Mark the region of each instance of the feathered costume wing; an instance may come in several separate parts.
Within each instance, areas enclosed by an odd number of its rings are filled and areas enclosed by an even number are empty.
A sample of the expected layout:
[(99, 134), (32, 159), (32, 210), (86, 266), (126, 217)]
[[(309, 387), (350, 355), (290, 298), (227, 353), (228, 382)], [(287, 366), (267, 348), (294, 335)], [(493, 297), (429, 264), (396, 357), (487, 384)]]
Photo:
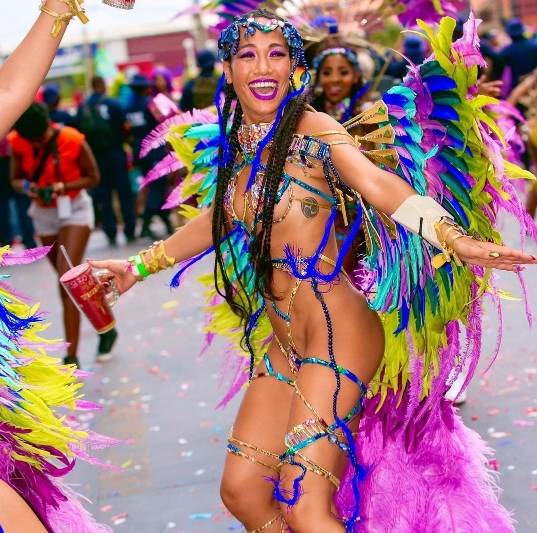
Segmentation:
[[(57, 360), (48, 356), (47, 351), (63, 349), (66, 345), (57, 340), (48, 340), (40, 335), (48, 326), (39, 310), (39, 304), (30, 304), (28, 299), (10, 288), (5, 281), (10, 276), (2, 274), (0, 278), (0, 478), (23, 497), (50, 533), (98, 533), (111, 532), (109, 527), (97, 524), (77, 500), (77, 495), (60, 479), (72, 470), (78, 457), (100, 466), (110, 467), (91, 457), (86, 450), (106, 447), (119, 442), (83, 429), (73, 418), (57, 414), (56, 409), (86, 410), (99, 409), (100, 407), (84, 400), (80, 390), (83, 385), (78, 378), (86, 374), (72, 366), (60, 366)], [(45, 256), (49, 249), (44, 248), (12, 253), (8, 247), (0, 248), (0, 267), (27, 264)]]
[[(360, 487), (360, 502), (352, 488), (353, 474), (350, 470), (336, 499), (341, 516), (351, 516), (359, 504), (361, 520), (355, 530), (362, 532), (483, 531), (514, 532), (510, 516), (498, 503), (494, 481), (485, 466), (489, 450), (473, 431), (468, 430), (443, 396), (464, 365), (469, 369), (464, 389), (474, 374), (481, 350), (483, 293), (491, 295), (501, 320), (500, 296), (491, 273), (480, 267), (457, 266), (453, 261), (435, 270), (430, 262), (438, 251), (397, 224), (385, 224), (386, 218), (368, 207), (369, 215), (364, 221), (370, 253), (365, 266), (375, 274), (370, 306), (381, 314), (386, 334), (385, 358), (371, 386), (356, 445), (362, 464), (370, 468)], [(515, 215), (520, 223), (521, 246), (527, 233), (537, 238), (536, 226), (521, 204), (509, 179), (533, 176), (502, 159), (501, 133), (483, 109), (492, 99), (476, 95), (477, 68), (483, 61), (478, 51), (477, 24), (472, 14), (465, 26), (463, 38), (451, 45), (455, 21), (444, 17), (436, 35), (423, 23), (418, 21), (435, 53), (421, 66), (411, 66), (403, 84), (384, 95), (388, 120), (378, 125), (394, 129), (394, 143), (384, 148), (396, 151), (400, 163), (395, 171), (421, 194), (435, 198), (468, 233), (489, 242), (502, 243), (495, 225), (501, 209)], [(464, 332), (467, 338), (463, 344), (459, 336)], [(529, 323), (532, 315), (527, 307)]]

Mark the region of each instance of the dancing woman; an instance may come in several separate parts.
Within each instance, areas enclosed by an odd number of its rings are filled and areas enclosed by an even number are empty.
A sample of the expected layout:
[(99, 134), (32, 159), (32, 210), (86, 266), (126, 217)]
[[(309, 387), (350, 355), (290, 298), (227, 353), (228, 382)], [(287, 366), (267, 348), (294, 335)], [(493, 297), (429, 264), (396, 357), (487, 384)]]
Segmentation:
[[(250, 532), (334, 533), (366, 531), (485, 531), (465, 527), (464, 520), (479, 526), (490, 519), (502, 531), (512, 531), (507, 513), (499, 506), (481, 469), (481, 456), (467, 460), (469, 481), (458, 471), (467, 451), (447, 457), (457, 474), (458, 489), (448, 482), (449, 470), (413, 477), (426, 487), (443, 483), (446, 492), (420, 503), (412, 502), (413, 516), (404, 524), (375, 529), (375, 521), (404, 514), (401, 509), (376, 511), (390, 506), (397, 487), (378, 497), (392, 480), (374, 478), (378, 465), (361, 463), (359, 419), (377, 428), (376, 407), (411, 423), (423, 398), (432, 393), (431, 376), (439, 373), (432, 361), (453, 367), (454, 355), (445, 348), (444, 324), (459, 317), (472, 297), (469, 264), (478, 272), (492, 267), (517, 272), (519, 264), (537, 264), (535, 257), (501, 245), (485, 213), (480, 214), (466, 190), (445, 194), (444, 208), (427, 195), (418, 177), (436, 152), (463, 168), (471, 147), (454, 159), (455, 150), (447, 145), (436, 150), (418, 146), (418, 110), (410, 111), (417, 93), (404, 86), (357, 120), (367, 123), (393, 121), (400, 115), (413, 135), (397, 126), (401, 139), (395, 141), (389, 124), (380, 129), (379, 137), (400, 147), (369, 155), (394, 169), (399, 154), (402, 179), (370, 163), (341, 125), (326, 114), (308, 111), (305, 89), (309, 76), (306, 72), (298, 89), (293, 84), (294, 69), (304, 64), (301, 39), (294, 26), (263, 8), (238, 18), (223, 33), (218, 44), (224, 64), (225, 102), (220, 112), (219, 143), (208, 141), (213, 124), (192, 127), (186, 134), (184, 124), (172, 125), (168, 138), (178, 153), (186, 144), (203, 153), (191, 164), (196, 173), (218, 143), (218, 166), (184, 184), (179, 194), (198, 182), (201, 204), (210, 205), (171, 237), (124, 261), (112, 260), (90, 262), (96, 268), (106, 268), (122, 294), (151, 274), (180, 263), (179, 278), (193, 263), (214, 249), (216, 258), (212, 304), (214, 329), (237, 330), (239, 322), (245, 329), (244, 343), (251, 353), (250, 380), (230, 437), (221, 488), (222, 501)], [(371, 268), (376, 277), (376, 295), (371, 303), (356, 289), (341, 266), (343, 256), (355, 236), (361, 217), (352, 225), (339, 253), (332, 224), (338, 211), (345, 213), (348, 198), (360, 204), (361, 197), (378, 212), (359, 210), (370, 223), (372, 257)], [(422, 75), (435, 74), (427, 83), (444, 84), (442, 98), (459, 89), (443, 73), (452, 68), (468, 75), (465, 64), (445, 61), (445, 49), (437, 48), (444, 65), (432, 61)], [(413, 354), (413, 370), (421, 387), (408, 380), (409, 361), (401, 367), (390, 351), (395, 342), (390, 337), (398, 338), (400, 354)], [(478, 150), (474, 113), (461, 121), (474, 149)], [(453, 421), (449, 405), (439, 401), (423, 410), (436, 416), (441, 402), (445, 420)], [(446, 34), (434, 44), (446, 47), (455, 23), (448, 18), (441, 28)], [(453, 174), (471, 180), (452, 165), (435, 176), (447, 180)], [(388, 216), (395, 222), (374, 232), (371, 224)], [(449, 137), (461, 149), (460, 132), (449, 124)], [(457, 513), (457, 504), (469, 498), (476, 508)], [(222, 297), (239, 319), (223, 316)], [(489, 166), (479, 162), (471, 169), (480, 177)], [(443, 439), (464, 446), (448, 429)], [(457, 212), (461, 193), (469, 207)], [(365, 493), (360, 487), (374, 479), (374, 486)], [(435, 527), (433, 521), (443, 517), (446, 527)], [(452, 96), (466, 111), (466, 95), (459, 99)], [(396, 441), (396, 449), (406, 454), (404, 442)], [(430, 121), (445, 141), (441, 125)], [(431, 261), (432, 247), (442, 252)], [(445, 374), (433, 382), (446, 385)], [(406, 181), (421, 187), (420, 195)], [(410, 400), (398, 396), (411, 390)], [(374, 308), (384, 312), (382, 322)], [(406, 275), (397, 277), (403, 264)]]

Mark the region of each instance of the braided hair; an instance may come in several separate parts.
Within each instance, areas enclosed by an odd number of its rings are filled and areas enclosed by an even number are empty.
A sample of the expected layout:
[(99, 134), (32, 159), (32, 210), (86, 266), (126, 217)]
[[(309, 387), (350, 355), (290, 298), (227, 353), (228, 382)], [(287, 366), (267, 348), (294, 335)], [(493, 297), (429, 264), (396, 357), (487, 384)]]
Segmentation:
[[(274, 133), (272, 146), (262, 181), (262, 189), (264, 196), (263, 209), (260, 215), (260, 225), (250, 247), (250, 256), (254, 267), (255, 283), (256, 289), (266, 297), (276, 298), (272, 289), (273, 271), (271, 256), (271, 237), (277, 194), (289, 150), (296, 127), (307, 107), (307, 96), (305, 92), (289, 100)], [(235, 314), (239, 316), (246, 330), (250, 319), (254, 312), (251, 300), (246, 297), (245, 284), (251, 280), (236, 279), (234, 286), (230, 277), (235, 278), (234, 273), (239, 271), (230, 238), (230, 226), (226, 220), (224, 205), (224, 199), (229, 183), (233, 176), (233, 169), (239, 150), (238, 131), (242, 121), (243, 114), (241, 103), (237, 102), (230, 131), (228, 135), (229, 157), (225, 154), (223, 144), (219, 148), (219, 163), (212, 224), (212, 234), (216, 257), (214, 274), (217, 291), (227, 302)], [(227, 128), (231, 115), (232, 101), (237, 98), (232, 84), (226, 84), (225, 99), (222, 113), (224, 128)], [(263, 18), (285, 20), (267, 9), (261, 8), (242, 16), (250, 18)], [(234, 270), (233, 275), (226, 271), (226, 257), (222, 250), (222, 241), (227, 242)], [(289, 88), (294, 89), (294, 83), (291, 79)]]

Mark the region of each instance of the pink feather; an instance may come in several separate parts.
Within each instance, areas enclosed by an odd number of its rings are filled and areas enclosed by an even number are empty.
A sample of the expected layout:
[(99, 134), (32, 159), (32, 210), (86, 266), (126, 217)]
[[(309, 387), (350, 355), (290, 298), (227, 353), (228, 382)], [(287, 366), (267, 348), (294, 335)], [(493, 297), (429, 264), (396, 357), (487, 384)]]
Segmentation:
[(178, 160), (174, 152), (170, 152), (154, 167), (150, 170), (141, 183), (140, 188), (142, 188), (162, 177), (172, 173), (184, 167), (185, 166), (182, 162)]
[(18, 251), (10, 250), (3, 255), (0, 261), (0, 266), (4, 267), (29, 264), (41, 259), (46, 256), (52, 247), (52, 246), (35, 248)]

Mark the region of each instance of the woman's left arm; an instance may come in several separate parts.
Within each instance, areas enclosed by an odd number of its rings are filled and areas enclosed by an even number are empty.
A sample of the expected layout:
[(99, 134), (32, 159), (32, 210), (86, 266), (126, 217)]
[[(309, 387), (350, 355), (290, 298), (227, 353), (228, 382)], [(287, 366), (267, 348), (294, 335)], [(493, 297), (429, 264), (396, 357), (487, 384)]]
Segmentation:
[[(370, 161), (355, 147), (348, 144), (333, 144), (331, 148), (331, 158), (340, 177), (346, 184), (357, 192), (376, 209), (388, 215), (414, 233), (418, 233), (435, 247), (442, 249), (441, 241), (450, 246), (460, 259), (470, 264), (512, 271), (518, 271), (518, 264), (537, 264), (537, 259), (531, 255), (512, 248), (475, 240), (468, 237), (462, 238), (455, 236), (459, 233), (450, 229), (452, 224), (441, 222), (442, 217), (452, 218), (447, 211), (430, 197), (421, 196), (406, 182), (395, 174), (382, 170)], [(318, 132), (320, 123), (324, 122), (322, 130), (346, 130), (326, 115), (319, 114), (321, 119), (316, 121)], [(328, 141), (340, 141), (342, 137), (334, 134), (333, 138), (322, 138)], [(435, 223), (440, 223), (440, 240), (435, 228)]]

